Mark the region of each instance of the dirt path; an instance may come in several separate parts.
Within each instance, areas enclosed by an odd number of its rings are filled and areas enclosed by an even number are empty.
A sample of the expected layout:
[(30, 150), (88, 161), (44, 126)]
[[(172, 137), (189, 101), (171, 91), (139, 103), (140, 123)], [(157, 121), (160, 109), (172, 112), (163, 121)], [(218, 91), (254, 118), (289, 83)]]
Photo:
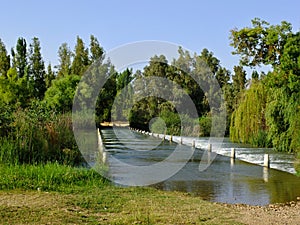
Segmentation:
[(296, 225), (300, 225), (300, 197), (298, 202), (292, 202), (284, 204), (277, 204), (265, 206), (261, 207), (262, 206), (235, 205), (225, 205), (225, 207), (235, 210), (241, 214), (241, 216), (238, 220), (245, 224), (265, 225), (270, 224), (283, 225), (287, 224)]

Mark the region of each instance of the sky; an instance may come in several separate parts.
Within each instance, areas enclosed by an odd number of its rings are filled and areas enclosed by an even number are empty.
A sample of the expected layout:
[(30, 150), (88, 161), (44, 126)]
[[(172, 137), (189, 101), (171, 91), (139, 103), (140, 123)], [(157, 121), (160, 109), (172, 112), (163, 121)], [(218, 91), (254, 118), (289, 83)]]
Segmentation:
[(291, 23), (295, 32), (300, 31), (300, 0), (287, 0), (283, 1), (273, 0), (259, 0), (243, 1), (229, 0), (225, 1), (209, 0), (186, 0), (182, 1), (156, 0), (149, 1), (135, 0), (120, 1), (114, 0), (87, 0), (83, 1), (75, 0), (48, 0), (42, 1), (32, 0), (22, 1), (1, 1), (0, 26), (0, 37), (8, 50), (15, 45), (18, 37), (24, 37), (29, 43), (33, 37), (39, 37), (41, 44), (43, 57), (46, 64), (50, 62), (54, 66), (58, 64), (57, 52), (60, 45), (66, 41), (73, 50), (77, 35), (82, 37), (87, 47), (91, 33), (97, 37), (101, 45), (106, 52), (121, 45), (133, 42), (147, 40), (157, 40), (175, 43), (199, 54), (203, 48), (209, 49), (221, 62), (222, 66), (232, 70), (233, 66), (238, 64), (239, 58), (230, 53), (234, 50), (229, 44), (230, 30), (234, 28), (242, 28), (250, 25), (253, 18), (258, 17), (273, 24), (278, 24), (284, 20)]

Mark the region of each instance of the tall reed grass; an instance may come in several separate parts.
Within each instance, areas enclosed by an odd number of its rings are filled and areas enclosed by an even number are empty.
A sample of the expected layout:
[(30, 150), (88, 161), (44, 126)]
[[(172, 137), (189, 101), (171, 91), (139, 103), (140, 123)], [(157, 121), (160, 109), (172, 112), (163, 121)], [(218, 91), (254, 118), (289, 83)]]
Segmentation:
[(69, 165), (79, 165), (84, 162), (84, 161), (78, 148), (73, 134), (72, 127), (71, 113), (63, 114), (59, 114), (52, 112), (46, 111), (42, 108), (37, 107), (33, 109), (18, 109), (12, 113), (12, 118), (9, 124), (4, 125), (11, 130), (8, 134), (0, 136), (0, 163), (5, 164), (28, 164), (52, 162), (56, 162)]

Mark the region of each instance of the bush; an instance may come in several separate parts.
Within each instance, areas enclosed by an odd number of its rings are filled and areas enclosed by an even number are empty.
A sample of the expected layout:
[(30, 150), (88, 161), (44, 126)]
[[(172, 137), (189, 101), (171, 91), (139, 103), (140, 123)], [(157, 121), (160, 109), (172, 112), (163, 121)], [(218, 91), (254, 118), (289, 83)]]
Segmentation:
[(199, 119), (200, 129), (200, 136), (202, 136), (206, 137), (210, 136), (211, 129), (212, 125), (212, 118), (209, 116), (203, 116)]
[(166, 125), (167, 129), (167, 134), (178, 135), (180, 135), (181, 127), (181, 121), (179, 115), (176, 113), (169, 111), (166, 110), (166, 111), (161, 112), (160, 116), (164, 121)]

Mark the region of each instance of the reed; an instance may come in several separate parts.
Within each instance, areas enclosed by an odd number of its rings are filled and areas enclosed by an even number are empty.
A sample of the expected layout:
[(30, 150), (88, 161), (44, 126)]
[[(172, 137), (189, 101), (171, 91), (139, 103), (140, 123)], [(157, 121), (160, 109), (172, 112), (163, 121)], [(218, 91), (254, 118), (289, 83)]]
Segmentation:
[(27, 164), (54, 162), (58, 162), (62, 164), (77, 166), (85, 162), (84, 161), (78, 148), (73, 134), (72, 125), (71, 114), (58, 114), (51, 112), (47, 112), (35, 109), (20, 110), (15, 111), (13, 115), (13, 119), (9, 127), (11, 128), (11, 132), (7, 135), (0, 136), (0, 163), (9, 164), (13, 165), (26, 163)]

